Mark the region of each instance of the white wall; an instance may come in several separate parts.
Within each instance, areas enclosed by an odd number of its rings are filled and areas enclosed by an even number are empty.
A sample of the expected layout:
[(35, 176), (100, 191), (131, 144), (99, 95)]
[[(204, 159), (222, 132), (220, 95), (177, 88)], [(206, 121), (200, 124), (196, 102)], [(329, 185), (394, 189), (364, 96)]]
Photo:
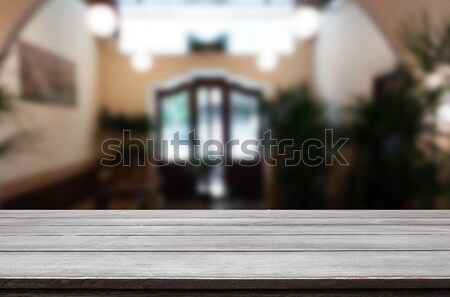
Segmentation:
[(317, 41), (315, 61), (316, 70), (315, 74), (317, 87), (320, 96), (325, 99), (330, 106), (330, 114), (332, 118), (338, 118), (337, 110), (354, 102), (357, 96), (369, 96), (371, 92), (373, 79), (378, 76), (393, 69), (397, 60), (394, 52), (385, 37), (367, 13), (354, 0), (337, 0), (324, 12), (323, 25)]
[[(50, 0), (37, 12), (26, 26), (19, 39), (61, 56), (75, 63), (77, 91), (76, 106), (68, 106), (26, 102), (19, 99), (17, 109), (13, 118), (18, 120), (38, 138), (22, 152), (0, 157), (0, 184), (35, 175), (87, 160), (93, 156), (93, 135), (95, 127), (95, 118), (97, 105), (96, 98), (97, 72), (97, 51), (95, 41), (87, 31), (84, 24), (85, 4), (80, 0)], [(0, 84), (5, 87), (13, 94), (20, 94), (19, 65), (17, 50), (14, 46), (0, 75)], [(0, 131), (0, 137), (13, 131), (16, 126), (2, 124)]]

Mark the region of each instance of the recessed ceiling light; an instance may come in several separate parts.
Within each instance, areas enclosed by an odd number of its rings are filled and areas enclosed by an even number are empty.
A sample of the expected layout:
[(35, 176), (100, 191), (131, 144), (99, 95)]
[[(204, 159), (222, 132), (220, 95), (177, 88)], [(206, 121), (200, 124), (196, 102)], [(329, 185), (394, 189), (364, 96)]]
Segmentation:
[(118, 25), (118, 21), (117, 14), (111, 6), (104, 4), (94, 4), (88, 8), (86, 16), (86, 22), (89, 29), (92, 33), (100, 37), (111, 37), (117, 29)]
[(149, 54), (139, 53), (140, 54), (135, 54), (131, 56), (131, 64), (134, 70), (138, 72), (143, 73), (148, 71), (152, 68), (153, 64), (153, 59)]
[(320, 12), (316, 9), (312, 7), (300, 7), (295, 13), (292, 22), (294, 34), (296, 35), (296, 37), (302, 40), (305, 40), (315, 36), (320, 30), (321, 18)]
[(257, 58), (257, 64), (260, 70), (264, 71), (265, 72), (270, 72), (274, 70), (278, 65), (278, 59), (276, 55), (272, 53), (261, 53)]

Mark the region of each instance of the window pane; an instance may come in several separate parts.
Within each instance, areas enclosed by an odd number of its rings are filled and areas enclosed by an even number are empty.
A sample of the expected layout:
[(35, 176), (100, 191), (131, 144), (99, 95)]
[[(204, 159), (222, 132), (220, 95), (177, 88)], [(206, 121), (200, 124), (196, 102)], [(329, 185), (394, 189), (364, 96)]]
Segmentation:
[[(239, 140), (239, 146), (233, 146), (232, 153), (233, 158), (240, 159), (247, 157), (251, 158), (252, 157), (244, 154), (241, 146), (244, 141), (249, 140), (259, 140), (259, 127), (258, 104), (257, 97), (237, 91), (231, 91), (230, 112), (230, 135), (232, 140)], [(252, 150), (257, 150), (257, 146), (247, 147)]]
[(208, 99), (209, 99), (208, 89), (204, 87), (198, 89), (197, 94), (197, 109), (198, 119), (197, 136), (202, 144), (208, 139), (209, 135), (209, 118), (210, 116), (208, 111), (209, 107)]
[(222, 110), (222, 106), (223, 96), (221, 88), (213, 88), (210, 93), (211, 115), (211, 132), (210, 139), (218, 140), (219, 142), (223, 143), (223, 129)]
[[(189, 95), (187, 91), (184, 91), (168, 96), (162, 99), (162, 140), (169, 140), (168, 153), (164, 156), (170, 160), (174, 160), (174, 148), (169, 142), (174, 139), (174, 134), (179, 133), (180, 140), (188, 140), (190, 127), (189, 102)], [(188, 146), (180, 146), (180, 158), (185, 159), (189, 156), (189, 150)]]
[(213, 88), (203, 87), (198, 89), (197, 94), (197, 110), (198, 118), (197, 135), (200, 141), (200, 152), (203, 147), (203, 144), (208, 140), (217, 140), (223, 144), (223, 125), (222, 114), (223, 94), (221, 88)]

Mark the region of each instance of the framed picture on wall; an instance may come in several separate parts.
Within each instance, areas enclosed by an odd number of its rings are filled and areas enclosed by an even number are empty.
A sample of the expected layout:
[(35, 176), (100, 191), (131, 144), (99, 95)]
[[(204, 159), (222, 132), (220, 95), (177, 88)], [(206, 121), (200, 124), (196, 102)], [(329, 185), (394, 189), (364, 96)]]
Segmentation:
[(20, 65), (21, 94), (24, 100), (36, 102), (65, 105), (71, 106), (76, 104), (76, 71), (74, 63), (62, 57), (43, 49), (25, 42), (20, 42), (18, 46)]

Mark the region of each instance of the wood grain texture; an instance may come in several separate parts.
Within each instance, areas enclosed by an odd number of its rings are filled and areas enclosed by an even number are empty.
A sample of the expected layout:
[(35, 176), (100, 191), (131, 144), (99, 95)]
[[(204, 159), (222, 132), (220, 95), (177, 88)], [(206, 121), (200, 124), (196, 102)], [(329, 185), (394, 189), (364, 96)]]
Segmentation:
[(32, 296), (47, 297), (143, 297), (446, 297), (450, 296), (450, 290), (420, 290), (416, 291), (408, 290), (372, 290), (368, 291), (354, 290), (293, 290), (37, 290), (31, 291), (27, 290), (5, 290), (0, 292), (0, 296), (5, 297), (28, 297)]
[(5, 226), (109, 226), (292, 226), (341, 225), (359, 226), (370, 225), (394, 225), (421, 226), (425, 225), (442, 226), (450, 225), (450, 218), (422, 218), (418, 221), (417, 218), (319, 218), (294, 218), (290, 217), (281, 219), (279, 218), (207, 218), (175, 218), (100, 218), (62, 218), (0, 218), (0, 225)]
[[(443, 290), (450, 288), (450, 211), (199, 211), (0, 211), (0, 288), (29, 290), (62, 289), (100, 289), (117, 290), (122, 289), (237, 290), (295, 290), (281, 296), (351, 296), (349, 292), (335, 290), (385, 290), (357, 296), (448, 296)], [(413, 295), (421, 292), (394, 291), (398, 295), (390, 295), (393, 289), (402, 290), (411, 289), (420, 290), (427, 289), (426, 295)], [(203, 296), (194, 292), (182, 291), (173, 296)], [(159, 291), (146, 291), (147, 296), (167, 296)], [(235, 291), (244, 296), (256, 296), (255, 292)], [(230, 291), (219, 291), (217, 296), (228, 296)], [(52, 291), (39, 291), (45, 296), (52, 296)], [(265, 291), (264, 296), (279, 296), (270, 291)], [(69, 296), (84, 296), (62, 291)], [(17, 291), (8, 291), (9, 296), (14, 296)]]
[(73, 210), (69, 211), (49, 210), (0, 210), (0, 217), (5, 218), (115, 218), (113, 219), (122, 218), (282, 218), (280, 219), (290, 218), (387, 218), (450, 218), (450, 211), (444, 210), (428, 210), (426, 211), (418, 210), (317, 210), (233, 210), (153, 210), (149, 211), (145, 210)]
[(273, 236), (284, 235), (382, 235), (390, 234), (391, 235), (432, 235), (450, 236), (450, 226), (444, 225), (431, 226), (427, 225), (404, 226), (392, 225), (363, 225), (359, 226), (345, 225), (318, 225), (309, 225), (285, 226), (281, 225), (275, 226), (210, 226), (206, 225), (202, 226), (94, 226), (59, 226), (7, 225), (0, 227), (0, 236), (5, 235), (13, 236), (18, 235), (34, 235), (38, 236), (49, 235), (84, 235), (88, 236), (97, 235), (130, 236), (183, 236), (187, 235), (192, 236), (221, 236), (244, 235), (250, 236), (259, 235)]
[(74, 235), (54, 236), (44, 236), (23, 235), (19, 236), (0, 236), (0, 252), (33, 252), (62, 251), (66, 252), (123, 251), (150, 251), (154, 252), (161, 251), (173, 252), (180, 251), (257, 251), (261, 252), (292, 251), (357, 251), (361, 250), (372, 251), (414, 251), (418, 250), (439, 251), (450, 251), (450, 236), (434, 235), (357, 235), (353, 236), (333, 235), (281, 235), (277, 236), (255, 235), (251, 236), (245, 235), (217, 236), (213, 235), (207, 236), (105, 236), (78, 236)]

